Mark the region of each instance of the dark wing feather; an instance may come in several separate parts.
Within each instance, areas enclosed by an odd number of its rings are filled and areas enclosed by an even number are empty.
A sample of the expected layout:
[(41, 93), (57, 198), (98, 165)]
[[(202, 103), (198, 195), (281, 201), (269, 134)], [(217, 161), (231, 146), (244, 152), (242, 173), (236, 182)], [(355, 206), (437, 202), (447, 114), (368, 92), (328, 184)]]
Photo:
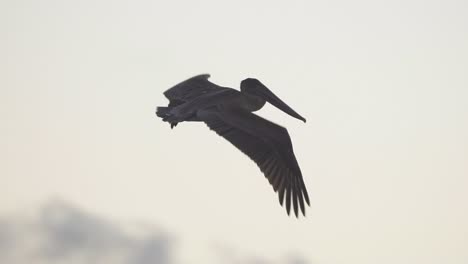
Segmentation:
[(184, 103), (202, 95), (205, 94), (221, 90), (226, 88), (217, 85), (207, 80), (211, 76), (208, 74), (203, 74), (201, 75), (195, 76), (178, 84), (164, 92), (165, 97), (170, 100), (169, 106), (176, 106)]
[(298, 215), (299, 207), (304, 216), (305, 214), (305, 207), (304, 200), (310, 204), (308, 195), (299, 166), (294, 155), (290, 138), (286, 129), (254, 114), (249, 112), (226, 112), (206, 112), (201, 114), (203, 120), (209, 127), (212, 130), (227, 140), (252, 159), (258, 166), (273, 187), (274, 191), (278, 192), (280, 204), (283, 205), (283, 201), (286, 200), (286, 210), (289, 215), (291, 206), (291, 198), (296, 218)]

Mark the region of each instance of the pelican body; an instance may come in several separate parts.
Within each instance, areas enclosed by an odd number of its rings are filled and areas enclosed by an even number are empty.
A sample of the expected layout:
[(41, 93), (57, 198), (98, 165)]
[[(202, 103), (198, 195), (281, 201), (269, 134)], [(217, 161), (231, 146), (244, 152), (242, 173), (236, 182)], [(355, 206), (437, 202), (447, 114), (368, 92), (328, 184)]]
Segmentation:
[(296, 217), (298, 217), (299, 207), (305, 217), (305, 202), (310, 205), (309, 199), (299, 166), (294, 154), (290, 137), (286, 129), (265, 119), (253, 113), (261, 108), (268, 102), (293, 117), (306, 122), (304, 118), (286, 104), (257, 79), (249, 78), (242, 81), (240, 85), (240, 91), (230, 88), (218, 86), (207, 79), (211, 76), (203, 73), (178, 84), (164, 92), (165, 97), (169, 100), (169, 105), (165, 107), (157, 107), (156, 115), (169, 124), (173, 129), (179, 122), (190, 121), (205, 122), (210, 129), (227, 140), (255, 162), (279, 196), (279, 201), (282, 206), (285, 200), (286, 210), (289, 216), (292, 204)]

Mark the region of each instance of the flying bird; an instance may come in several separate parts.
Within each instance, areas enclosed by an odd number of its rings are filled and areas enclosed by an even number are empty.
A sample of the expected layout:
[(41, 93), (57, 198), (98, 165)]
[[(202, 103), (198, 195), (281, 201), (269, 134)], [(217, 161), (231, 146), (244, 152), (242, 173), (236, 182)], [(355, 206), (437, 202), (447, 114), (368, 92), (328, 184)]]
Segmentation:
[(261, 108), (268, 102), (291, 116), (306, 122), (306, 119), (301, 116), (279, 98), (257, 79), (249, 78), (242, 81), (240, 85), (240, 91), (230, 88), (219, 86), (209, 81), (210, 75), (204, 74), (193, 77), (178, 84), (164, 92), (165, 97), (170, 100), (167, 107), (157, 107), (156, 115), (169, 124), (173, 129), (179, 122), (190, 121), (197, 121), (206, 123), (209, 128), (231, 143), (255, 162), (279, 196), (279, 201), (282, 207), (285, 201), (286, 210), (289, 216), (292, 205), (297, 218), (299, 209), (305, 217), (305, 202), (310, 205), (309, 199), (300, 168), (294, 154), (291, 139), (286, 129), (253, 113)]

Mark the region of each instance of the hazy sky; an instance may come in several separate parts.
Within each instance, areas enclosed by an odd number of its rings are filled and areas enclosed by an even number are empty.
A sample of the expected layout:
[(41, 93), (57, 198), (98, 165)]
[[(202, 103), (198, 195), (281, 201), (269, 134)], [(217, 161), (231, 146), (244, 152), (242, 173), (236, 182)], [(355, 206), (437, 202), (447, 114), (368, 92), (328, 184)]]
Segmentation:
[[(329, 264), (418, 263), (468, 263), (468, 1), (118, 1), (0, 0), (0, 194), (0, 212), (4, 217), (43, 206), (51, 199), (60, 199), (116, 222), (131, 223), (140, 221), (163, 227), (177, 237), (177, 263), (219, 263), (212, 248), (229, 248), (273, 261), (291, 256), (301, 256), (309, 263)], [(256, 77), (309, 121), (305, 124), (289, 117), (269, 105), (260, 111), (261, 115), (288, 128), (311, 198), (307, 217), (298, 220), (286, 215), (267, 181), (252, 161), (202, 124), (185, 123), (172, 130), (154, 115), (155, 106), (168, 103), (161, 93), (178, 82), (199, 73), (210, 73), (215, 83), (236, 88), (245, 77)]]

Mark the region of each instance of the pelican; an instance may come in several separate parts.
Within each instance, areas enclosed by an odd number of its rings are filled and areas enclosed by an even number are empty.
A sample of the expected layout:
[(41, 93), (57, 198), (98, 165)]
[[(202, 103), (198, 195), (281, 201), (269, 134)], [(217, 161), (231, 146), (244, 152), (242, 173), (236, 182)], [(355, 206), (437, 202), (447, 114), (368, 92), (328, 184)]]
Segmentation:
[(164, 92), (165, 97), (170, 100), (167, 107), (157, 107), (156, 115), (164, 121), (169, 123), (172, 129), (179, 123), (185, 121), (200, 121), (206, 123), (209, 128), (228, 141), (255, 162), (278, 194), (280, 205), (285, 202), (287, 214), (290, 215), (291, 201), (297, 218), (299, 208), (305, 217), (305, 202), (310, 205), (309, 199), (300, 168), (294, 154), (291, 139), (286, 129), (253, 113), (261, 108), (268, 102), (289, 115), (305, 122), (307, 121), (279, 98), (257, 79), (249, 78), (242, 81), (240, 85), (240, 91), (230, 88), (219, 86), (209, 81), (210, 74), (203, 74), (191, 78), (178, 84)]

